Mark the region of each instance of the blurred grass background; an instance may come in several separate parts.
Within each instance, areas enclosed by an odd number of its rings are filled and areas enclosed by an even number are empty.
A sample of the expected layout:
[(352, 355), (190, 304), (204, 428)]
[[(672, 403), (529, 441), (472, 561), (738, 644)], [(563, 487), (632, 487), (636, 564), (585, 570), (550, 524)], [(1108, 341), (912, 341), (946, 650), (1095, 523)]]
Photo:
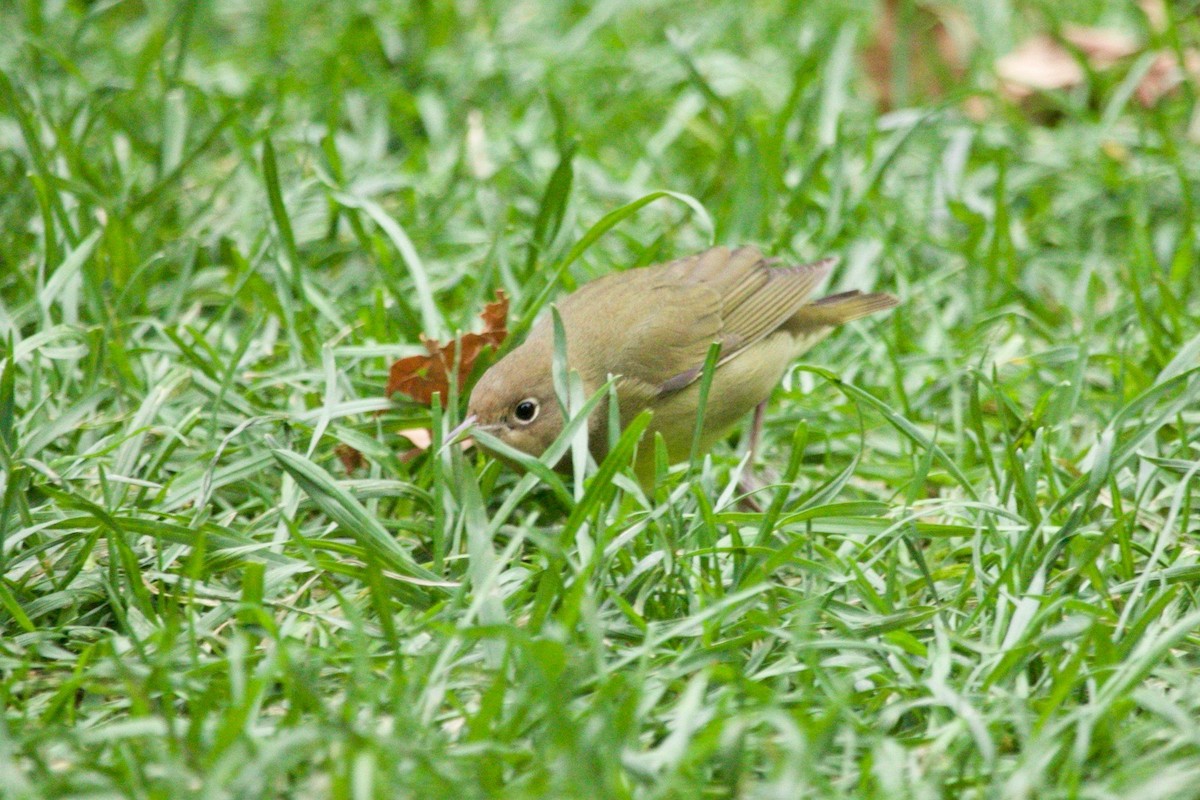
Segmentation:
[[(1183, 60), (1200, 41), (1197, 3), (1101, 2), (488, 2), (23, 2), (0, 8), (0, 669), (0, 772), (10, 797), (1082, 797), (1193, 798), (1200, 783), (1200, 611), (1197, 607), (1200, 350), (1197, 259), (1200, 117), (1191, 79), (1147, 105), (1136, 94), (1163, 52)], [(527, 321), (561, 264), (564, 291), (598, 274), (691, 253), (711, 242), (755, 244), (785, 259), (842, 258), (829, 288), (886, 288), (905, 299), (896, 312), (837, 333), (786, 380), (770, 410), (764, 460), (794, 480), (767, 495), (763, 514), (740, 509), (730, 485), (736, 442), (646, 497), (626, 476), (576, 486), (512, 474), (474, 451), (408, 456), (404, 428), (443, 429), (459, 415), (383, 400), (388, 363), (466, 327), (498, 286), (514, 297), (514, 322)], [(1130, 37), (1137, 51), (1106, 67), (1067, 47), (1082, 76), (1075, 84), (1020, 100), (997, 76), (997, 61), (1040, 33), (1059, 41), (1078, 24)], [(347, 474), (337, 445), (359, 449), (367, 464)]]

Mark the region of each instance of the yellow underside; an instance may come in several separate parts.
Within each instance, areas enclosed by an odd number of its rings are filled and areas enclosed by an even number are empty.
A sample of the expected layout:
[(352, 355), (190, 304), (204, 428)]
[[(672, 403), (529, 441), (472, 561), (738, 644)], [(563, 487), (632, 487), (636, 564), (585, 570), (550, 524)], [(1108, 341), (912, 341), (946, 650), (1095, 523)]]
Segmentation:
[[(699, 452), (706, 452), (730, 431), (732, 427), (758, 404), (768, 398), (790, 362), (811, 345), (811, 341), (802, 343), (789, 333), (780, 332), (763, 339), (718, 368), (714, 374), (706, 406)], [(644, 487), (652, 484), (655, 470), (654, 433), (662, 433), (671, 464), (686, 460), (690, 455), (699, 406), (701, 381), (697, 381), (659, 402), (654, 409), (654, 416), (639, 446), (634, 471)]]

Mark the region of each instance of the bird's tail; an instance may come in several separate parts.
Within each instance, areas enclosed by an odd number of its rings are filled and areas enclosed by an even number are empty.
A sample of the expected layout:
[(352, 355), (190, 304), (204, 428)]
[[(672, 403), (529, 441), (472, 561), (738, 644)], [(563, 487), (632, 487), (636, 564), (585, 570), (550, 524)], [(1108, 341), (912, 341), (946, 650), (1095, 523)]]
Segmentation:
[(895, 296), (885, 293), (864, 293), (854, 290), (825, 297), (801, 307), (788, 323), (787, 327), (797, 334), (814, 333), (821, 329), (826, 329), (897, 306), (899, 301)]

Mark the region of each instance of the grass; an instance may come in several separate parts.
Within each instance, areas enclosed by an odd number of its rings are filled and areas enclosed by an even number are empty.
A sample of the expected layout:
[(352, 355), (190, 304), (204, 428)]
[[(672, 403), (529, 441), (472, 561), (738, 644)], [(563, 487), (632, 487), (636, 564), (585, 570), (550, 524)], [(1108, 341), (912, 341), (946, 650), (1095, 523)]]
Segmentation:
[[(40, 3), (0, 5), (0, 12), (0, 470), (0, 772), (7, 797), (674, 797), (1196, 798), (1200, 779), (1200, 335), (1200, 150), (1194, 86), (1146, 110), (1129, 97), (1143, 60), (1098, 73), (1028, 110), (999, 100), (990, 64), (1029, 33), (1075, 22), (1115, 26), (1174, 48), (1200, 40), (1193, 2), (1176, 2), (1165, 32), (1153, 33), (1131, 3), (961, 3), (966, 20), (985, 35), (947, 96), (895, 71), (902, 109), (878, 112), (858, 57), (877, 10), (860, 3), (402, 3)], [(390, 360), (420, 350), (419, 337), (467, 328), (498, 286), (514, 297), (514, 326), (526, 325), (547, 297), (611, 270), (686, 254), (712, 242), (753, 243), (790, 260), (843, 257), (830, 288), (884, 288), (905, 298), (895, 313), (841, 330), (787, 377), (769, 411), (763, 460), (788, 478), (754, 514), (737, 505), (735, 440), (644, 496), (628, 474), (628, 447), (587, 481), (514, 473), (476, 452), (436, 446), (463, 410), (392, 405), (380, 397)], [(400, 429), (433, 426), (435, 451), (406, 461)], [(334, 452), (341, 443), (363, 451), (368, 466), (348, 475)], [(969, 95), (990, 109), (978, 122), (961, 111)], [(901, 1), (902, 33), (925, 18)]]

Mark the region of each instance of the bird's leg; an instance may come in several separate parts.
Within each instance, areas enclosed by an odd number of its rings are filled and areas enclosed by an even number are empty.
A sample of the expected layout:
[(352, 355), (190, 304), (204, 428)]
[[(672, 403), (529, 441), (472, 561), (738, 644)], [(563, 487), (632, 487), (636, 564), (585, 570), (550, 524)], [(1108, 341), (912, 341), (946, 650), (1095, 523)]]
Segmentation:
[[(755, 407), (749, 437), (748, 458), (746, 467), (739, 481), (739, 488), (750, 496), (770, 484), (772, 476), (761, 476), (756, 472), (754, 464), (761, 439), (767, 401), (765, 400)], [(752, 497), (748, 497), (743, 500), (753, 505), (758, 505)]]
[(752, 466), (756, 458), (757, 450), (761, 440), (762, 431), (764, 424), (767, 401), (763, 400), (754, 409), (749, 442), (749, 451), (750, 457), (749, 464)]

